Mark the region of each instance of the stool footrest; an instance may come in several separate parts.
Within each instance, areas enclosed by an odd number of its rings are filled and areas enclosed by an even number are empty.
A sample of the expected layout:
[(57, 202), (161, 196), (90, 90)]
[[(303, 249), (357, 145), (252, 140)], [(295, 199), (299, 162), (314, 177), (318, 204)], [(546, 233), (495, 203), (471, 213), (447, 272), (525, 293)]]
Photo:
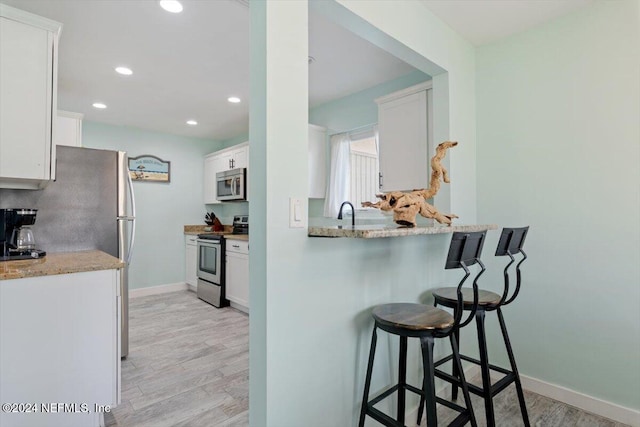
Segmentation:
[(516, 377), (514, 374), (510, 373), (501, 379), (491, 386), (491, 392), (492, 396), (496, 395), (506, 388), (510, 384), (515, 381)]
[(440, 397), (436, 396), (436, 402), (445, 406), (451, 409), (461, 413), (468, 413), (467, 409), (450, 401)]
[(386, 426), (391, 427), (405, 427), (403, 424), (392, 418), (386, 414), (377, 409), (372, 407), (368, 403), (366, 413), (377, 421)]
[[(434, 367), (437, 367), (453, 359), (453, 354), (451, 354), (441, 359), (434, 363)], [(460, 355), (461, 357), (462, 359), (462, 355)]]
[(396, 384), (385, 391), (368, 402), (369, 405), (374, 405), (378, 403), (398, 390), (399, 386), (400, 385)]
[[(373, 407), (373, 406), (400, 389), (401, 385), (400, 384), (396, 384), (380, 394), (366, 403), (366, 414), (370, 416), (385, 426), (394, 427), (403, 427), (405, 426), (381, 411)], [(408, 384), (405, 384), (403, 388), (421, 396), (425, 395), (421, 389)]]
[[(488, 364), (489, 368), (492, 370), (502, 373), (506, 375), (511, 374), (512, 372), (504, 368), (490, 364)], [(474, 363), (474, 364), (481, 365), (481, 362), (478, 360), (461, 354), (460, 357), (462, 360)], [(451, 356), (448, 357), (451, 358)]]
[(434, 375), (439, 378), (444, 380), (452, 384), (454, 384), (460, 386), (461, 384), (460, 380), (456, 377), (437, 369), (434, 369)]

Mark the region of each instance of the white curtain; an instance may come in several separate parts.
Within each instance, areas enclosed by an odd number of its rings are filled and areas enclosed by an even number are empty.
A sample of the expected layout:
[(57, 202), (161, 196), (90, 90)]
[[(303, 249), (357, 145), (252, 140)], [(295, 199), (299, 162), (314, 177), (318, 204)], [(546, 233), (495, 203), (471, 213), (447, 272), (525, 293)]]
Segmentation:
[(330, 141), (330, 157), (331, 163), (330, 178), (325, 199), (324, 216), (336, 218), (338, 214), (340, 206), (344, 201), (348, 201), (350, 196), (349, 192), (350, 186), (350, 136), (346, 133), (342, 133), (331, 136)]

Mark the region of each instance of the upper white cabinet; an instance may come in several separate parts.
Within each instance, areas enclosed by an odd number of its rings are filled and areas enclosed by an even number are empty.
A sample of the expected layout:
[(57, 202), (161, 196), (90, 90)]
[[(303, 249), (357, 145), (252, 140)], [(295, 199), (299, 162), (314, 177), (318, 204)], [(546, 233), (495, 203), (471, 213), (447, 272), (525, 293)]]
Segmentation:
[(238, 147), (234, 147), (231, 152), (230, 163), (231, 167), (228, 169), (247, 168), (248, 166), (248, 159), (249, 147), (247, 142)]
[(429, 145), (431, 106), (431, 81), (376, 99), (378, 110), (380, 175), (381, 191), (409, 190), (427, 187), (429, 183)]
[(57, 84), (57, 44), (62, 25), (54, 21), (0, 4), (0, 188), (40, 188), (55, 177), (55, 145), (52, 145), (52, 131), (55, 127), (55, 120)]
[(216, 175), (218, 168), (216, 165), (217, 159), (214, 154), (210, 154), (205, 156), (204, 163), (204, 168), (203, 199), (205, 204), (221, 203), (217, 199), (217, 194)]
[(56, 146), (60, 145), (78, 147), (82, 147), (82, 124), (83, 114), (57, 110), (57, 116), (56, 125), (53, 136), (53, 142)]
[[(205, 156), (204, 163), (204, 204), (211, 204), (220, 203), (217, 199), (217, 192), (216, 173), (232, 169), (243, 168), (248, 168), (249, 164), (249, 142), (244, 143), (211, 153)], [(248, 188), (248, 175), (247, 177), (247, 190)]]
[(326, 128), (310, 124), (309, 127), (308, 152), (309, 194), (308, 198), (325, 198), (326, 188), (326, 153), (327, 149), (326, 140)]

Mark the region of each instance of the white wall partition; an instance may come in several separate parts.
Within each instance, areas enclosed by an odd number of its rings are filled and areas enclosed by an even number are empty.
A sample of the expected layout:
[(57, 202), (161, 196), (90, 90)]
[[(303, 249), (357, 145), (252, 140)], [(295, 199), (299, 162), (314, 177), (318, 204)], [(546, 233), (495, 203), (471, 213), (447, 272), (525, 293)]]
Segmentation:
[[(346, 426), (355, 424), (360, 404), (371, 331), (371, 308), (376, 304), (400, 301), (427, 301), (428, 289), (455, 280), (444, 274), (443, 266), (448, 240), (447, 235), (381, 239), (377, 240), (308, 238), (305, 229), (288, 229), (288, 205), (290, 197), (305, 197), (307, 189), (307, 146), (303, 142), (307, 134), (307, 6), (305, 1), (287, 2), (251, 2), (252, 28), (252, 77), (250, 128), (252, 193), (250, 206), (251, 224), (250, 245), (251, 351), (250, 422), (252, 426)], [(422, 70), (434, 75), (435, 139), (460, 139), (461, 147), (451, 155), (451, 171), (457, 186), (451, 190), (452, 210), (469, 223), (475, 222), (475, 95), (474, 54), (471, 46), (417, 2), (331, 2), (311, 2), (313, 7), (406, 59)], [(395, 341), (380, 338), (380, 368), (397, 354)], [(387, 382), (391, 372), (382, 369), (375, 373), (373, 390)], [(419, 352), (416, 346), (410, 360), (415, 373)]]

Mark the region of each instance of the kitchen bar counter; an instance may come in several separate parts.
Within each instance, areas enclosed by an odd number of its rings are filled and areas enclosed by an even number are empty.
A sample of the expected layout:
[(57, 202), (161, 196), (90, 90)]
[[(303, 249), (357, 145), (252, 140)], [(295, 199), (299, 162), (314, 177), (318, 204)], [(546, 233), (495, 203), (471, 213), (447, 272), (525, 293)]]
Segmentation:
[(39, 259), (8, 261), (0, 262), (0, 281), (14, 279), (75, 273), (82, 272), (116, 269), (124, 267), (124, 263), (117, 258), (98, 250), (91, 250), (89, 251), (49, 253), (44, 257)]
[(449, 227), (445, 226), (419, 226), (411, 228), (394, 225), (367, 225), (345, 226), (310, 226), (308, 229), (308, 236), (313, 237), (330, 237), (367, 238), (380, 238), (449, 233), (456, 232), (472, 232), (498, 229), (496, 224), (489, 224), (487, 225), (454, 225)]

